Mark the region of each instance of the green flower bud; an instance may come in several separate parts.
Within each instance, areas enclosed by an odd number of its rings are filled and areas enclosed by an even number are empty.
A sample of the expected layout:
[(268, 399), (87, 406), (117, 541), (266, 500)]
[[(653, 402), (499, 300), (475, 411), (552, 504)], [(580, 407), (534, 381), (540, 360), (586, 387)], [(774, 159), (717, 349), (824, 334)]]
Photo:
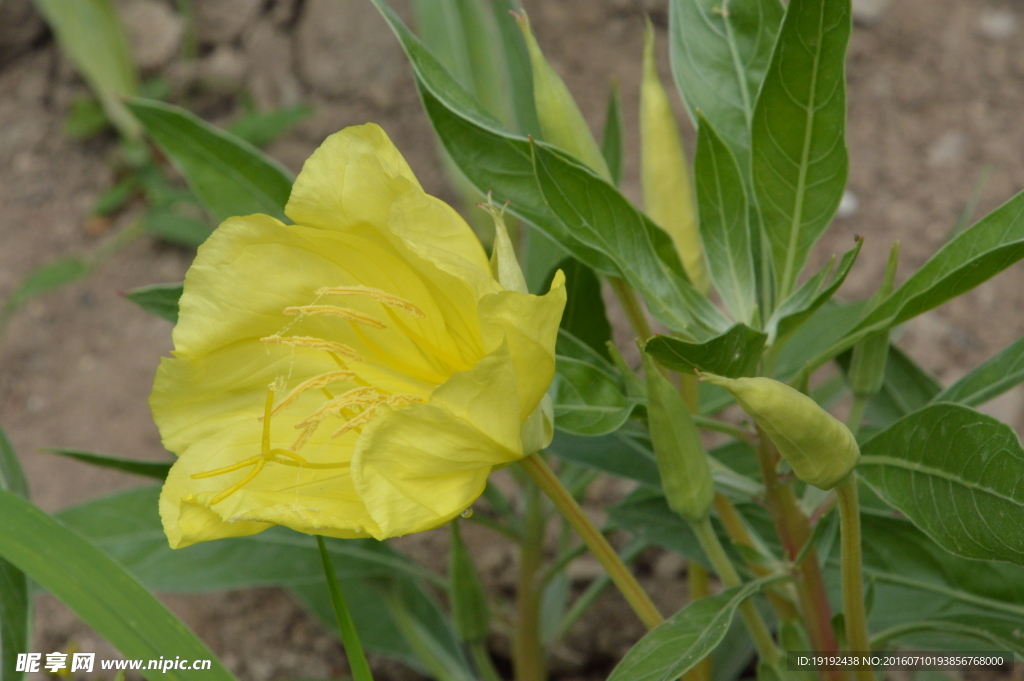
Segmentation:
[(564, 82), (547, 61), (532, 33), (526, 11), (522, 10), (514, 15), (523, 34), (529, 53), (532, 69), (535, 105), (544, 140), (567, 151), (611, 183), (611, 173), (596, 141), (587, 123)]
[(708, 513), (714, 499), (714, 484), (707, 456), (689, 411), (678, 391), (661, 373), (650, 354), (642, 353), (647, 380), (648, 420), (651, 437), (664, 493), (670, 508), (685, 519), (693, 521), (702, 520)]
[[(848, 377), (852, 389), (855, 395), (866, 396), (874, 395), (880, 391), (884, 382), (889, 345), (889, 330), (884, 330), (868, 337), (854, 347)], [(890, 295), (894, 287), (894, 282), (898, 259), (900, 242), (896, 241), (891, 248), (886, 272), (880, 287), (869, 303), (873, 305), (880, 302)]]
[(710, 288), (710, 277), (704, 261), (687, 161), (674, 114), (666, 92), (659, 77), (654, 52), (654, 31), (648, 19), (645, 39), (640, 109), (641, 147), (641, 180), (645, 209), (650, 218), (670, 235), (690, 280), (699, 291), (706, 294)]
[(449, 572), (451, 607), (456, 630), (461, 640), (469, 643), (482, 641), (487, 638), (489, 630), (490, 614), (479, 577), (459, 532), (458, 520), (451, 522), (449, 565)]
[(823, 409), (809, 397), (781, 382), (764, 377), (731, 379), (710, 374), (702, 374), (701, 380), (724, 388), (733, 394), (739, 404), (755, 421), (774, 443), (800, 480), (824, 490), (833, 488), (846, 477), (856, 464), (860, 456), (859, 448), (853, 435), (845, 425)]

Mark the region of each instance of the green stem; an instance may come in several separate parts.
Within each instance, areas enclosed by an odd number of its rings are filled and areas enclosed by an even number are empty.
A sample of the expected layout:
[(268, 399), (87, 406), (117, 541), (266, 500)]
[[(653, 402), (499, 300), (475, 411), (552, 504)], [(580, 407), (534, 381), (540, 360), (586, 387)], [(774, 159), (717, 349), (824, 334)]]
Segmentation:
[[(741, 586), (742, 582), (731, 561), (726, 553), (711, 524), (710, 517), (706, 515), (701, 521), (690, 521), (690, 525), (719, 578), (728, 589)], [(760, 658), (768, 664), (773, 665), (778, 661), (779, 652), (765, 623), (751, 600), (747, 600), (740, 605), (740, 614), (754, 642)]]
[(482, 680), (483, 681), (502, 681), (501, 677), (495, 668), (491, 657), (484, 641), (476, 641), (469, 644), (469, 651), (475, 667)]
[[(871, 652), (867, 629), (867, 621), (864, 603), (861, 544), (860, 512), (856, 476), (855, 472), (851, 472), (836, 488), (840, 519), (841, 565), (841, 575), (844, 610), (845, 627), (850, 650), (854, 652), (864, 653)], [(858, 681), (874, 681), (873, 673), (869, 670), (856, 671)]]
[[(571, 628), (605, 590), (611, 582), (610, 576), (604, 574), (595, 579), (580, 595), (563, 617), (559, 625), (558, 632), (554, 639), (558, 640), (565, 636)], [(638, 538), (634, 538), (631, 543), (627, 545), (620, 555), (623, 562), (629, 562), (635, 558), (645, 549), (649, 546), (648, 541)]]
[[(709, 596), (709, 574), (702, 564), (690, 560), (687, 567), (688, 599), (691, 603)], [(687, 677), (697, 681), (712, 681), (713, 677), (712, 668), (712, 657), (708, 655), (695, 665)]]
[(652, 629), (664, 621), (663, 616), (636, 580), (614, 549), (584, 513), (582, 509), (558, 478), (537, 453), (520, 460), (521, 467), (532, 477), (539, 487), (549, 498), (587, 545), (605, 569), (630, 606), (648, 629)]
[(654, 336), (652, 331), (635, 292), (624, 279), (612, 276), (609, 281), (614, 292), (625, 312), (635, 333), (643, 341)]
[(541, 596), (537, 576), (542, 564), (545, 519), (538, 487), (531, 484), (525, 488), (525, 506), (524, 535), (520, 545), (520, 556), (516, 597), (517, 613), (513, 641), (514, 668), (516, 681), (545, 681), (544, 653), (540, 637), (540, 618)]
[(848, 427), (855, 437), (858, 432), (871, 396), (863, 394), (855, 394), (853, 400), (847, 423)]
[(323, 537), (316, 535), (328, 588), (337, 619), (343, 645), (354, 681), (373, 681), (373, 676), (368, 664), (353, 620), (347, 606)]

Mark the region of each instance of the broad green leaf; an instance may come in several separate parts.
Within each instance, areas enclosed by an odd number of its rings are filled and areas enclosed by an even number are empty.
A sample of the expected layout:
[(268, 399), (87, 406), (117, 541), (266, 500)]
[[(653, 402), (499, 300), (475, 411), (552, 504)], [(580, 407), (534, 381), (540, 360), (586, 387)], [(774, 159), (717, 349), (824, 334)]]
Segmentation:
[(621, 477), (639, 482), (655, 488), (660, 488), (660, 478), (653, 454), (649, 448), (643, 447), (620, 431), (597, 437), (573, 435), (556, 429), (553, 441), (546, 450), (564, 460), (579, 464)]
[(733, 0), (728, 3), (728, 12), (722, 12), (721, 0), (669, 0), (670, 56), (676, 83), (693, 122), (697, 124), (699, 110), (709, 119), (733, 152), (745, 177), (749, 174), (750, 158), (750, 129), (753, 118), (755, 101), (765, 75), (784, 12), (782, 5), (778, 0)]
[(636, 402), (628, 399), (621, 390), (616, 380), (593, 364), (570, 357), (558, 356), (555, 376), (549, 391), (554, 403), (555, 424), (557, 428), (574, 434), (596, 436), (614, 432), (628, 419)]
[(141, 221), (146, 231), (172, 243), (190, 248), (196, 248), (206, 241), (214, 229), (211, 225), (201, 220), (169, 210), (150, 209)]
[(780, 304), (769, 320), (767, 327), (773, 345), (784, 345), (800, 327), (806, 321), (823, 305), (828, 302), (843, 283), (857, 258), (864, 242), (863, 238), (858, 238), (855, 247), (844, 254), (836, 268), (834, 255), (829, 263)]
[[(244, 588), (254, 586), (291, 586), (323, 582), (323, 571), (315, 538), (278, 526), (253, 536), (207, 542), (176, 550), (169, 549), (158, 512), (159, 486), (126, 491), (59, 512), (58, 518), (122, 565), (150, 589), (161, 591), (200, 591)], [(327, 540), (328, 549), (335, 561), (339, 579), (403, 575), (415, 579), (425, 579), (442, 588), (445, 583), (390, 549), (389, 545), (371, 540)]]
[(612, 180), (616, 186), (621, 185), (622, 163), (624, 152), (623, 130), (621, 104), (617, 83), (613, 82), (609, 95), (602, 138), (601, 150), (608, 167)]
[(228, 681), (233, 678), (214, 656), (212, 652), (154, 597), (118, 564), (81, 536), (26, 501), (8, 492), (0, 491), (0, 517), (5, 518), (5, 530), (0, 535), (0, 555), (64, 603), (127, 658), (151, 659), (180, 656), (184, 658), (212, 660), (212, 669), (203, 671), (181, 670), (158, 671), (142, 670), (143, 676), (151, 681), (159, 679), (185, 681), (196, 679)]
[(756, 278), (752, 253), (752, 239), (760, 236), (751, 233), (749, 204), (742, 173), (735, 156), (702, 113), (698, 112), (699, 121), (697, 143), (694, 164), (694, 176), (700, 233), (711, 277), (727, 308), (735, 319), (752, 324), (757, 299)]
[(776, 378), (783, 381), (805, 366), (809, 358), (813, 358), (840, 339), (857, 324), (865, 309), (864, 302), (840, 303), (833, 300), (824, 304), (809, 319), (799, 326), (790, 339), (779, 351), (776, 366)]
[(934, 402), (953, 402), (971, 406), (978, 406), (1017, 386), (1024, 380), (1024, 337), (1012, 344), (996, 355), (980, 365), (956, 382), (933, 397)]
[(849, 160), (844, 135), (846, 115), (845, 76), (845, 52), (852, 25), (850, 0), (790, 0), (755, 107), (751, 131), (753, 186), (772, 253), (779, 293), (785, 298), (793, 290), (811, 249), (833, 217), (845, 187)]
[(1012, 651), (1018, 656), (1024, 656), (1024, 635), (1022, 635), (1020, 620), (983, 615), (960, 614), (910, 622), (878, 633), (872, 637), (872, 645), (901, 641), (918, 646), (924, 646), (939, 650), (954, 650), (948, 638), (965, 639), (986, 644), (994, 650)]
[(243, 140), (256, 147), (265, 147), (298, 123), (313, 113), (312, 107), (307, 104), (299, 104), (293, 106), (267, 111), (249, 111), (236, 120), (227, 128), (227, 132)]
[[(31, 627), (31, 613), (28, 581), (22, 571), (4, 559), (0, 557), (0, 678), (11, 681), (20, 681), (25, 673), (16, 671), (17, 654), (28, 652)], [(16, 454), (2, 429), (0, 429), (0, 489), (28, 500), (28, 486)]]
[(519, 0), (490, 0), (503, 50), (505, 63), (509, 73), (512, 105), (517, 123), (516, 130), (525, 135), (540, 136), (540, 127), (534, 103), (532, 71), (529, 55), (522, 33), (510, 13), (521, 9)]
[[(548, 281), (552, 279), (556, 270), (562, 270), (566, 278), (566, 287), (567, 301), (559, 327), (585, 343), (603, 358), (610, 359), (606, 344), (612, 338), (610, 325), (607, 319), (600, 281), (591, 269), (570, 256), (558, 263), (552, 271)], [(549, 282), (543, 289), (550, 288)]]
[(153, 139), (183, 175), (194, 192), (218, 222), (233, 216), (262, 213), (284, 220), (284, 208), (291, 192), (291, 177), (287, 170), (250, 144), (209, 124), (182, 108), (152, 100), (132, 99), (127, 105)]
[(127, 459), (77, 450), (54, 448), (49, 448), (41, 451), (68, 457), (95, 466), (113, 469), (146, 477), (154, 478), (163, 481), (166, 477), (173, 462), (159, 462)]
[(110, 119), (127, 138), (138, 138), (140, 131), (139, 125), (125, 109), (120, 97), (135, 95), (138, 90), (138, 81), (129, 43), (115, 4), (110, 0), (34, 0), (36, 6), (56, 35), (61, 46), (100, 99)]
[(179, 302), (183, 289), (183, 284), (177, 284), (156, 284), (130, 290), (125, 294), (127, 298), (149, 313), (159, 316), (175, 324), (178, 318)]
[(677, 371), (691, 373), (695, 370), (717, 374), (729, 377), (751, 376), (755, 374), (767, 336), (764, 332), (753, 329), (739, 322), (723, 333), (702, 343), (693, 343), (665, 335), (657, 335), (645, 343), (644, 351), (653, 356), (662, 366)]
[(953, 553), (971, 558), (1003, 560), (1024, 566), (1024, 534), (1019, 530), (1024, 524), (1024, 449), (1012, 428), (995, 419), (959, 405), (939, 403), (924, 408), (900, 420), (862, 445), (862, 457), (857, 469), (864, 479), (881, 498), (904, 514), (942, 547)]
[(559, 328), (556, 344), (556, 355), (574, 359), (591, 364), (597, 368), (618, 386), (627, 394), (625, 383), (622, 379), (621, 373), (614, 363), (609, 360), (606, 354), (601, 354), (590, 345), (575, 336), (564, 328)]
[(696, 338), (705, 338), (725, 329), (729, 321), (688, 280), (670, 237), (634, 206), (613, 187), (589, 170), (538, 144), (533, 144), (534, 169), (544, 200), (576, 239), (612, 258), (623, 278), (644, 298), (651, 313), (667, 326)]
[(724, 637), (739, 606), (764, 587), (780, 578), (772, 575), (693, 602), (644, 636), (626, 655), (609, 676), (609, 681), (672, 681), (677, 679), (713, 650)]

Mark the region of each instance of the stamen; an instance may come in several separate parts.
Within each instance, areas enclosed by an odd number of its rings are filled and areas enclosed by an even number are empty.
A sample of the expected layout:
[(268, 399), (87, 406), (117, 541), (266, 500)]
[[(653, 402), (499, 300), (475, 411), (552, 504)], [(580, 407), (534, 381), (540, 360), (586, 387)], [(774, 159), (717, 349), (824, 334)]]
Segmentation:
[(260, 455), (252, 471), (248, 474), (240, 481), (215, 496), (210, 500), (209, 505), (212, 506), (226, 498), (243, 487), (255, 478), (262, 470), (266, 463), (266, 458)]
[(372, 316), (353, 309), (328, 305), (306, 305), (308, 306), (288, 307), (283, 310), (284, 314), (293, 315), (301, 314), (310, 315), (322, 315), (342, 317), (351, 321), (361, 323), (374, 328), (381, 329), (387, 328), (385, 324)]
[(402, 310), (413, 317), (422, 318), (426, 316), (421, 310), (408, 300), (380, 289), (359, 285), (352, 286), (328, 287), (316, 290), (316, 295), (362, 295), (373, 299), (389, 307)]
[(271, 416), (274, 416), (294, 402), (300, 395), (309, 390), (323, 389), (328, 385), (338, 382), (355, 379), (356, 374), (352, 371), (342, 370), (330, 372), (314, 377), (303, 382), (296, 386), (271, 412)]
[(346, 407), (354, 406), (373, 405), (386, 399), (378, 394), (373, 386), (367, 386), (353, 389), (332, 400), (329, 400), (309, 416), (295, 425), (296, 429), (307, 427), (311, 424), (321, 422), (329, 416), (337, 414)]
[(347, 357), (355, 361), (362, 361), (362, 357), (352, 348), (346, 345), (339, 343), (311, 337), (307, 337), (295, 336), (291, 337), (277, 336), (269, 336), (259, 340), (264, 343), (289, 345), (292, 346), (318, 350), (322, 350)]
[(336, 438), (354, 429), (367, 424), (375, 414), (378, 408), (377, 405), (372, 405), (359, 414), (352, 418), (332, 434), (331, 438)]
[(406, 406), (413, 403), (424, 401), (424, 398), (418, 395), (412, 394), (395, 394), (387, 397), (385, 401), (388, 405), (395, 406)]
[(309, 439), (316, 430), (320, 422), (315, 422), (305, 428), (292, 445), (292, 451), (297, 451), (303, 447), (307, 443)]

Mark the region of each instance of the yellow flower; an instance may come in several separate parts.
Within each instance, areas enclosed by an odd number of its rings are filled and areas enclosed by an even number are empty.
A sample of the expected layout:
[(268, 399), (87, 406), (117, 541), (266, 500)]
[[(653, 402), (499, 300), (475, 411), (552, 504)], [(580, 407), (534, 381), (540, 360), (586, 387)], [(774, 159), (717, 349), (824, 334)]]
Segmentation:
[(286, 211), (294, 226), (262, 214), (226, 220), (201, 248), (186, 277), (174, 339), (174, 357), (161, 361), (150, 402), (166, 448), (180, 455), (164, 485), (159, 508), (172, 548), (223, 537), (252, 535), (276, 524), (327, 536), (385, 538), (433, 528), (463, 512), (482, 492), (490, 471), (544, 447), (551, 438), (550, 402), (544, 397), (554, 373), (554, 344), (566, 294), (560, 272), (547, 296), (528, 295), (506, 235), (501, 229), (491, 263), (467, 224), (448, 205), (424, 192), (399, 152), (378, 125), (350, 127), (332, 136), (308, 159), (294, 186)]

